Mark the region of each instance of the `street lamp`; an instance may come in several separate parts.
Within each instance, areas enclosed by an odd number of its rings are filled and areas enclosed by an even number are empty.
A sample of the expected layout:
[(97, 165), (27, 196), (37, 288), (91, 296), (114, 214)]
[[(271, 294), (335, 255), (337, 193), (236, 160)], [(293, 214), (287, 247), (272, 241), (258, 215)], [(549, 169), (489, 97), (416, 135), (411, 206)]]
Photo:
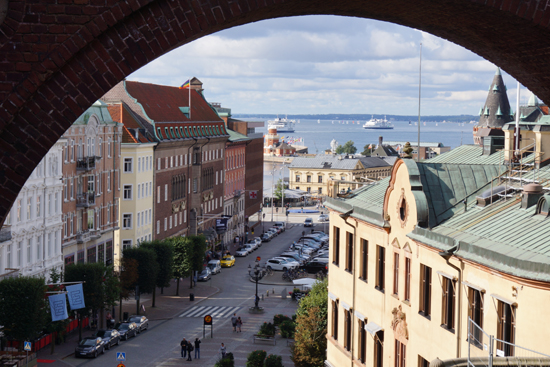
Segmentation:
[[(260, 267), (259, 263), (257, 262), (253, 270), (254, 275), (253, 279), (254, 279), (256, 284), (255, 299), (255, 309), (258, 310), (259, 308), (258, 283), (259, 279), (261, 279), (263, 274), (263, 272)], [(250, 276), (252, 272), (252, 269), (250, 265), (249, 265), (248, 269)]]
[[(272, 175), (271, 179), (272, 181), (272, 185), (271, 204), (272, 211), (271, 216), (271, 222), (273, 222), (273, 213), (274, 209), (273, 205), (274, 191), (274, 179), (275, 167), (274, 162), (272, 162)], [(271, 150), (273, 150), (273, 147), (271, 147)]]

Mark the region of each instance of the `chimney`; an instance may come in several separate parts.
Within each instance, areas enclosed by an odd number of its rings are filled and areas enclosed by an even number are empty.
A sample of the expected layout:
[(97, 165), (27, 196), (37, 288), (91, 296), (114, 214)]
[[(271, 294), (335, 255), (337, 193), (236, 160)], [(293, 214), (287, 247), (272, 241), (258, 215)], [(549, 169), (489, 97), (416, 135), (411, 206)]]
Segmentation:
[(383, 136), (379, 136), (379, 141), (378, 146), (381, 147), (383, 143)]
[(521, 203), (521, 208), (526, 209), (536, 204), (541, 196), (544, 194), (543, 190), (542, 185), (533, 183), (534, 184), (528, 184), (524, 186), (522, 198)]

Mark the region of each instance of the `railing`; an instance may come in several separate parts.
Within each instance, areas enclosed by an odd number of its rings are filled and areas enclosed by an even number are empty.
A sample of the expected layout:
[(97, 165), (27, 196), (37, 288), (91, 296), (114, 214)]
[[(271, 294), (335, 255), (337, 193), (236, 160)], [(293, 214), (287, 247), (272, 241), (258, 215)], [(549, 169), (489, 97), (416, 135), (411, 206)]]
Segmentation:
[(79, 207), (88, 207), (94, 205), (95, 205), (95, 192), (93, 191), (89, 191), (89, 192), (78, 194), (76, 198), (76, 206)]
[(87, 242), (92, 240), (100, 238), (100, 234), (99, 230), (92, 229), (88, 229), (77, 233), (76, 238), (78, 244), (86, 243)]
[(76, 165), (77, 171), (87, 171), (94, 170), (96, 167), (96, 161), (100, 161), (101, 157), (93, 156), (88, 156), (90, 157), (85, 157), (77, 160)]

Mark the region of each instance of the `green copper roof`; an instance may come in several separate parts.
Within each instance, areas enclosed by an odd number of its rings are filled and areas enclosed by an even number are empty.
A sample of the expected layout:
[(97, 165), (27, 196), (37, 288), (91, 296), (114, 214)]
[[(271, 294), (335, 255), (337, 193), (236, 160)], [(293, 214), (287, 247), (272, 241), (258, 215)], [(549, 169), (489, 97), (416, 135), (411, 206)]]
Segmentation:
[(234, 131), (230, 129), (227, 129), (228, 135), (229, 133), (229, 139), (227, 139), (231, 142), (243, 141), (247, 141), (251, 140), (251, 139), (244, 135)]
[(483, 114), (483, 107), (481, 107), (479, 112), (479, 116), (482, 116)]
[(493, 92), (495, 92), (499, 91), (499, 89), (498, 85), (495, 84), (493, 88)]
[(501, 116), (504, 114), (502, 114), (500, 106), (499, 106), (497, 111), (496, 116)]
[(501, 76), (501, 71), (500, 67), (497, 67), (497, 69), (495, 73), (495, 76)]
[(527, 106), (531, 107), (535, 107), (539, 105), (539, 102), (537, 98), (534, 94), (531, 94), (531, 95), (528, 102)]
[(489, 107), (486, 107), (485, 110), (485, 114), (487, 117), (490, 113), (489, 112)]
[(429, 163), (438, 163), (461, 164), (466, 163), (480, 165), (488, 164), (493, 165), (498, 165), (503, 159), (502, 153), (498, 152), (494, 153), (491, 155), (483, 155), (483, 147), (475, 145), (463, 145), (458, 147), (433, 158), (423, 161)]

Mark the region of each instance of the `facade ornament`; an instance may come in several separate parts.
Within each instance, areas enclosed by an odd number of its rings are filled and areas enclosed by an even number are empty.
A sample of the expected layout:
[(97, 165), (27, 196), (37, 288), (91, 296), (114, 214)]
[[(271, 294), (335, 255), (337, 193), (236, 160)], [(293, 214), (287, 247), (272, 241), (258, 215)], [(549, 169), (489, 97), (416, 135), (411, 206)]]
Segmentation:
[(186, 206), (186, 202), (185, 200), (180, 203), (180, 208), (181, 210), (185, 210)]
[(403, 158), (408, 159), (412, 159), (412, 154), (413, 149), (411, 146), (410, 142), (406, 142), (406, 143), (403, 148), (403, 154), (404, 152)]
[(391, 324), (391, 326), (394, 332), (394, 337), (402, 343), (406, 345), (408, 341), (408, 327), (406, 321), (406, 314), (402, 310), (401, 304), (397, 308), (393, 308), (392, 312), (393, 318)]
[(179, 212), (180, 207), (179, 206), (177, 203), (172, 203), (172, 213), (175, 213)]

